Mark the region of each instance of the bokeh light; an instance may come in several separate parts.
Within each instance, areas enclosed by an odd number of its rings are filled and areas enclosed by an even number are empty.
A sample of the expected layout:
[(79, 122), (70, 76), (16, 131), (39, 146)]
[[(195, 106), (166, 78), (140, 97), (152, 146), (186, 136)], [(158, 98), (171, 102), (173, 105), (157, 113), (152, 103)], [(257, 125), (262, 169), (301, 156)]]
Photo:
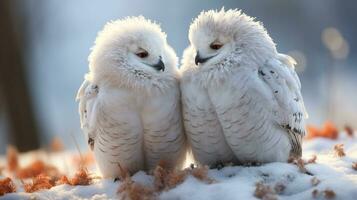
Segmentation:
[(332, 55), (334, 59), (346, 59), (349, 53), (349, 46), (347, 42), (342, 35), (339, 30), (333, 27), (331, 27), (324, 29), (322, 32), (322, 40), (324, 45), (328, 48)]

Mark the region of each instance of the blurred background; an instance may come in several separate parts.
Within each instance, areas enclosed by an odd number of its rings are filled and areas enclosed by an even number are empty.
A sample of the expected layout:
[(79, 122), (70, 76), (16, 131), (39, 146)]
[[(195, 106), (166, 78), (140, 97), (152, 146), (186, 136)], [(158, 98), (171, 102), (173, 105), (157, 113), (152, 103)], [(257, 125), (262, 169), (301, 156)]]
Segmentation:
[(257, 0), (222, 0), (218, 1), (194, 0), (167, 1), (163, 0), (146, 1), (142, 0), (95, 0), (91, 1), (81, 0), (0, 0), (0, 153), (5, 153), (7, 143), (15, 145), (22, 151), (34, 149), (48, 143), (56, 136), (65, 141), (66, 148), (74, 148), (73, 137), (84, 149), (85, 141), (81, 134), (75, 95), (88, 69), (87, 57), (98, 31), (102, 29), (106, 22), (127, 16), (141, 15), (159, 22), (168, 36), (169, 44), (173, 46), (180, 58), (188, 42), (187, 34), (190, 23), (202, 10), (226, 8), (238, 8), (262, 22), (276, 43), (279, 51), (293, 56), (298, 62), (297, 68), (302, 84), (302, 91), (310, 117), (307, 123), (319, 125), (328, 119), (340, 126), (349, 125), (357, 129), (357, 42), (357, 31), (357, 1), (321, 0), (302, 0), (298, 1), (272, 0), (261, 1)]

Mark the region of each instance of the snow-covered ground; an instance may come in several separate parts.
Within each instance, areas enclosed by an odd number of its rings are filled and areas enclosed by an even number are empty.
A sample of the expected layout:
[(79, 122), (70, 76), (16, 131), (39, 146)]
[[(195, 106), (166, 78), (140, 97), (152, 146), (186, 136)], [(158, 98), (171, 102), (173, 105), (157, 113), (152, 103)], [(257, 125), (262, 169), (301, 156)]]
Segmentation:
[[(339, 139), (333, 140), (321, 138), (305, 141), (303, 157), (306, 161), (314, 155), (318, 157), (315, 163), (304, 165), (309, 173), (302, 173), (296, 165), (285, 163), (272, 163), (254, 167), (232, 166), (226, 167), (220, 170), (215, 169), (209, 170), (208, 176), (216, 181), (210, 184), (200, 181), (192, 176), (188, 176), (183, 183), (170, 190), (161, 192), (155, 194), (154, 198), (174, 200), (178, 199), (199, 200), (204, 200), (217, 199), (221, 200), (230, 199), (255, 199), (259, 197), (263, 199), (335, 199), (352, 200), (357, 199), (357, 171), (352, 168), (353, 163), (357, 161), (357, 138), (351, 138), (341, 134)], [(25, 193), (23, 189), (21, 181), (16, 181), (18, 192), (4, 195), (0, 199), (120, 199), (121, 195), (117, 193), (118, 189), (122, 183), (120, 181), (115, 183), (111, 180), (96, 179), (92, 185), (86, 186), (74, 186), (64, 185), (56, 186), (48, 190), (44, 190), (33, 193)], [(72, 171), (70, 166), (73, 160), (69, 152), (47, 155), (37, 155), (46, 159), (46, 162), (52, 162), (61, 170), (66, 173)], [(154, 184), (154, 178), (144, 172), (138, 172), (131, 178), (135, 181), (149, 187)], [(344, 144), (345, 153), (345, 157), (338, 157), (333, 148), (335, 144)], [(30, 159), (30, 155), (25, 155), (19, 160), (25, 164)], [(89, 171), (96, 173), (94, 165)], [(4, 157), (0, 162), (0, 166), (4, 165)], [(259, 186), (260, 191), (257, 191), (257, 182)]]

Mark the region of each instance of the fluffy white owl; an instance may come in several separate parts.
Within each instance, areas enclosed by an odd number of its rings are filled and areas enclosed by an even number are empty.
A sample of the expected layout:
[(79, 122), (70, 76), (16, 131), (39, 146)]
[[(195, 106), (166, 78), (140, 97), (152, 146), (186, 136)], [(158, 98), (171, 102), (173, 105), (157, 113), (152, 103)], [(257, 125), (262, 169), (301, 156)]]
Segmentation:
[(94, 153), (97, 164), (104, 178), (117, 178), (120, 172), (119, 165), (134, 173), (140, 170), (150, 170), (161, 160), (165, 160), (170, 167), (180, 167), (184, 159), (186, 146), (185, 137), (183, 133), (179, 83), (179, 73), (177, 67), (177, 58), (173, 50), (167, 43), (165, 33), (163, 33), (158, 25), (142, 17), (131, 17), (108, 23), (98, 35), (89, 58), (89, 72), (78, 92), (79, 108), (81, 126)]
[(302, 97), (300, 81), (294, 69), (295, 61), (288, 56), (278, 53), (274, 43), (263, 26), (252, 18), (237, 10), (227, 10), (216, 11), (202, 12), (193, 22), (190, 27), (189, 34), (190, 45), (184, 52), (181, 69), (182, 75), (181, 86), (184, 122), (185, 130), (195, 159), (203, 164), (214, 165), (218, 163), (232, 162), (234, 163), (287, 161), (290, 156), (301, 156), (301, 142), (306, 130), (304, 122), (306, 114)]

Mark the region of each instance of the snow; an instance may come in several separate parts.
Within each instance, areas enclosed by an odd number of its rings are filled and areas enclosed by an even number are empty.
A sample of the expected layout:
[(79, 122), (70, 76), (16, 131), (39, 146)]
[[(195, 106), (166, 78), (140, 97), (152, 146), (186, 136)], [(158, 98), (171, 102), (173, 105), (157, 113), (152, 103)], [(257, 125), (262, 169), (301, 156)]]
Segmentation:
[[(158, 194), (159, 199), (177, 200), (175, 199), (204, 200), (217, 199), (221, 200), (230, 199), (255, 199), (254, 194), (256, 187), (256, 183), (260, 182), (273, 188), (277, 185), (284, 185), (285, 189), (280, 194), (275, 194), (277, 199), (325, 199), (323, 191), (328, 190), (333, 190), (336, 195), (334, 199), (357, 199), (357, 171), (352, 168), (352, 164), (357, 161), (357, 138), (350, 138), (341, 133), (340, 139), (334, 140), (320, 138), (304, 141), (304, 148), (303, 158), (306, 160), (317, 154), (317, 159), (316, 164), (307, 164), (306, 169), (314, 175), (305, 174), (300, 172), (297, 166), (286, 163), (271, 163), (253, 167), (235, 166), (228, 166), (220, 170), (211, 169), (208, 176), (216, 181), (212, 184), (208, 184), (190, 176), (181, 184), (170, 190)], [(88, 199), (96, 200), (99, 199), (118, 199), (120, 196), (117, 191), (121, 183), (106, 179), (97, 179), (94, 184), (87, 186), (76, 186), (62, 185), (54, 187), (49, 190), (44, 190), (30, 194), (24, 192), (21, 186), (21, 182), (17, 180), (16, 184), (20, 191), (0, 197), (0, 199)], [(36, 155), (39, 157), (51, 157), (49, 160), (61, 170), (66, 172), (70, 166), (70, 158), (73, 153), (68, 152), (50, 155)], [(153, 185), (154, 178), (142, 171), (135, 174), (131, 179), (144, 185)], [(346, 157), (339, 157), (334, 154), (333, 145), (344, 143)], [(321, 182), (315, 186), (311, 183), (314, 176)], [(31, 155), (23, 155), (22, 162), (26, 162)], [(313, 198), (312, 192), (316, 189), (319, 191), (317, 197)], [(98, 173), (94, 166), (89, 170), (94, 173)], [(4, 158), (1, 159), (0, 166), (4, 164)]]

